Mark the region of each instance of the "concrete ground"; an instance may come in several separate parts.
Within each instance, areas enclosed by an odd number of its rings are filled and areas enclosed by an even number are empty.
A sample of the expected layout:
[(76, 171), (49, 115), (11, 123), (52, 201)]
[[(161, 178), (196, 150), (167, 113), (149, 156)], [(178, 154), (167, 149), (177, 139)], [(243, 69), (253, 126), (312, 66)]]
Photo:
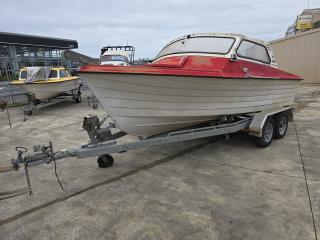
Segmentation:
[[(62, 192), (55, 177), (53, 164), (39, 166), (29, 169), (34, 192), (33, 196), (24, 195), (0, 201), (0, 239), (164, 239), (278, 239), (316, 239), (320, 237), (320, 86), (300, 86), (297, 98), (298, 107), (295, 114), (296, 128), (292, 122), (285, 139), (275, 140), (270, 147), (263, 149), (257, 148), (252, 142), (252, 138), (243, 134), (232, 135), (230, 139), (218, 138), (206, 139), (142, 149), (114, 155), (115, 163), (113, 167), (106, 169), (97, 168), (96, 158), (78, 159), (65, 159), (57, 162), (57, 171), (66, 192)], [(81, 130), (82, 116), (93, 112), (102, 118), (106, 114), (102, 109), (94, 110), (84, 102), (80, 104), (65, 102), (39, 111), (24, 121), (21, 108), (10, 109), (13, 127), (9, 128), (5, 114), (0, 112), (0, 166), (8, 165), (11, 158), (15, 156), (15, 146), (25, 146), (30, 147), (35, 144), (44, 144), (52, 140), (56, 150), (69, 148), (84, 143), (87, 139), (86, 132)], [(26, 187), (24, 172), (20, 171), (0, 174), (0, 192)], [(133, 139), (126, 136), (125, 142)]]

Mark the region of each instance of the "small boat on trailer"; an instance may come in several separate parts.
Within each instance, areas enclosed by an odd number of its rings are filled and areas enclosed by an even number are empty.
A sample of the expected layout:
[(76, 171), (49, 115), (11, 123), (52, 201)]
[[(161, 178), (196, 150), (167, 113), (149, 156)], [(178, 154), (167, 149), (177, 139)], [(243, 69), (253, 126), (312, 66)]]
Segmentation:
[(89, 65), (81, 67), (79, 74), (88, 84), (106, 111), (121, 130), (131, 135), (142, 137), (146, 137), (216, 120), (222, 117), (250, 113), (254, 113), (279, 107), (290, 106), (293, 102), (297, 87), (301, 79), (299, 76), (288, 73), (277, 68), (276, 62), (270, 47), (266, 42), (246, 37), (239, 34), (228, 34), (205, 33), (201, 34), (191, 34), (173, 40), (162, 49), (151, 64), (139, 66), (111, 66)]
[[(100, 121), (97, 116), (91, 115), (84, 117), (83, 127), (87, 132), (90, 139), (89, 143), (67, 150), (63, 150), (54, 152), (52, 142), (47, 145), (35, 145), (31, 154), (26, 155), (27, 149), (23, 147), (16, 147), (17, 155), (11, 162), (10, 166), (0, 167), (0, 173), (16, 170), (23, 164), (28, 187), (20, 190), (10, 192), (1, 199), (32, 192), (28, 168), (34, 166), (51, 163), (61, 159), (73, 157), (82, 158), (98, 156), (97, 161), (99, 167), (104, 168), (112, 166), (114, 161), (110, 154), (126, 152), (135, 149), (179, 142), (222, 135), (226, 135), (240, 131), (244, 131), (256, 137), (256, 142), (259, 147), (268, 147), (274, 138), (283, 138), (287, 131), (288, 123), (294, 119), (291, 106), (300, 77), (277, 69), (275, 61), (270, 48), (266, 43), (256, 40), (249, 39), (241, 35), (227, 34), (197, 34), (184, 36), (168, 44), (160, 53), (152, 64), (139, 67), (121, 67), (91, 66), (83, 67), (81, 71), (118, 127), (111, 123), (105, 127), (101, 127), (106, 119)], [(119, 141), (126, 133), (144, 137), (132, 142)], [(188, 41), (193, 38), (201, 38), (200, 42)], [(211, 45), (212, 39), (218, 39), (215, 46)], [(207, 52), (192, 51), (195, 47)], [(229, 44), (224, 42), (224, 38), (229, 39)]]
[(25, 111), (28, 115), (32, 114), (33, 109), (40, 108), (56, 103), (58, 101), (51, 101), (57, 97), (68, 96), (72, 96), (76, 103), (81, 101), (81, 93), (80, 89), (82, 85), (79, 77), (74, 76), (70, 76), (67, 70), (63, 67), (25, 67), (20, 70), (19, 76), (19, 80), (11, 81), (10, 84), (18, 86), (24, 89), (28, 94), (28, 99), (30, 104), (30, 108)]

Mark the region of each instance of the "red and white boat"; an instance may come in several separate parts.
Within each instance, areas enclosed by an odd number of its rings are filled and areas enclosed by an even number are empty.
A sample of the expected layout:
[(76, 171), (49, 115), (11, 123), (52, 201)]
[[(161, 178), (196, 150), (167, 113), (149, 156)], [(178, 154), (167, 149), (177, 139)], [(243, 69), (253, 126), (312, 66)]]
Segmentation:
[(283, 106), (290, 106), (293, 102), (297, 87), (301, 78), (297, 76), (278, 69), (274, 56), (269, 45), (262, 41), (235, 34), (201, 33), (203, 34), (191, 34), (175, 39), (165, 46), (156, 57), (152, 64), (137, 66), (110, 66), (88, 65), (80, 68), (80, 75), (89, 85), (102, 105), (120, 129), (128, 134), (145, 137), (213, 120), (223, 116), (257, 112)]

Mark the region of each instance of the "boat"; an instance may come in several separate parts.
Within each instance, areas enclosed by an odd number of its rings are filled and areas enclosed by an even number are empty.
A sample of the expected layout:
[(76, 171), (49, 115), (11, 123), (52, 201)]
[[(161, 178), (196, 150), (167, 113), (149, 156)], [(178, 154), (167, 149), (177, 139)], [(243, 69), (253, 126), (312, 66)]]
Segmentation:
[(134, 56), (135, 48), (132, 46), (125, 45), (127, 46), (110, 46), (104, 47), (101, 49), (100, 62), (101, 65), (109, 65), (122, 66), (126, 66), (133, 65), (134, 61)]
[(70, 91), (75, 91), (79, 89), (80, 83), (80, 77), (70, 76), (69, 72), (63, 67), (26, 67), (21, 69), (19, 75), (19, 80), (11, 81), (10, 84), (18, 86), (22, 88), (27, 92), (32, 95), (35, 100), (42, 101), (50, 99)]
[(279, 107), (290, 106), (293, 102), (297, 87), (302, 77), (278, 69), (275, 58), (268, 43), (239, 34), (223, 33), (198, 33), (183, 36), (168, 43), (159, 53), (151, 64), (139, 66), (110, 66), (88, 65), (81, 67), (79, 74), (85, 80), (109, 115), (120, 129), (128, 134), (143, 138), (219, 119), (225, 116), (231, 116), (249, 113), (254, 113)]

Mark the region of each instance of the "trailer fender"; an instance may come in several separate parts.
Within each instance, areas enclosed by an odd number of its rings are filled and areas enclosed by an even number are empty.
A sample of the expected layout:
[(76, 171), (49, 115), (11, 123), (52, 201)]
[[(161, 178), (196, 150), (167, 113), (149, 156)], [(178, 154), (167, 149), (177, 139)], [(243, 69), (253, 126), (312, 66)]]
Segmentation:
[(274, 116), (274, 115), (285, 112), (286, 113), (288, 117), (288, 121), (292, 123), (293, 119), (292, 107), (288, 106), (286, 107), (281, 107), (268, 110), (259, 112), (255, 114), (249, 127), (249, 134), (257, 137), (261, 137), (262, 135), (262, 130), (265, 123), (268, 117)]

